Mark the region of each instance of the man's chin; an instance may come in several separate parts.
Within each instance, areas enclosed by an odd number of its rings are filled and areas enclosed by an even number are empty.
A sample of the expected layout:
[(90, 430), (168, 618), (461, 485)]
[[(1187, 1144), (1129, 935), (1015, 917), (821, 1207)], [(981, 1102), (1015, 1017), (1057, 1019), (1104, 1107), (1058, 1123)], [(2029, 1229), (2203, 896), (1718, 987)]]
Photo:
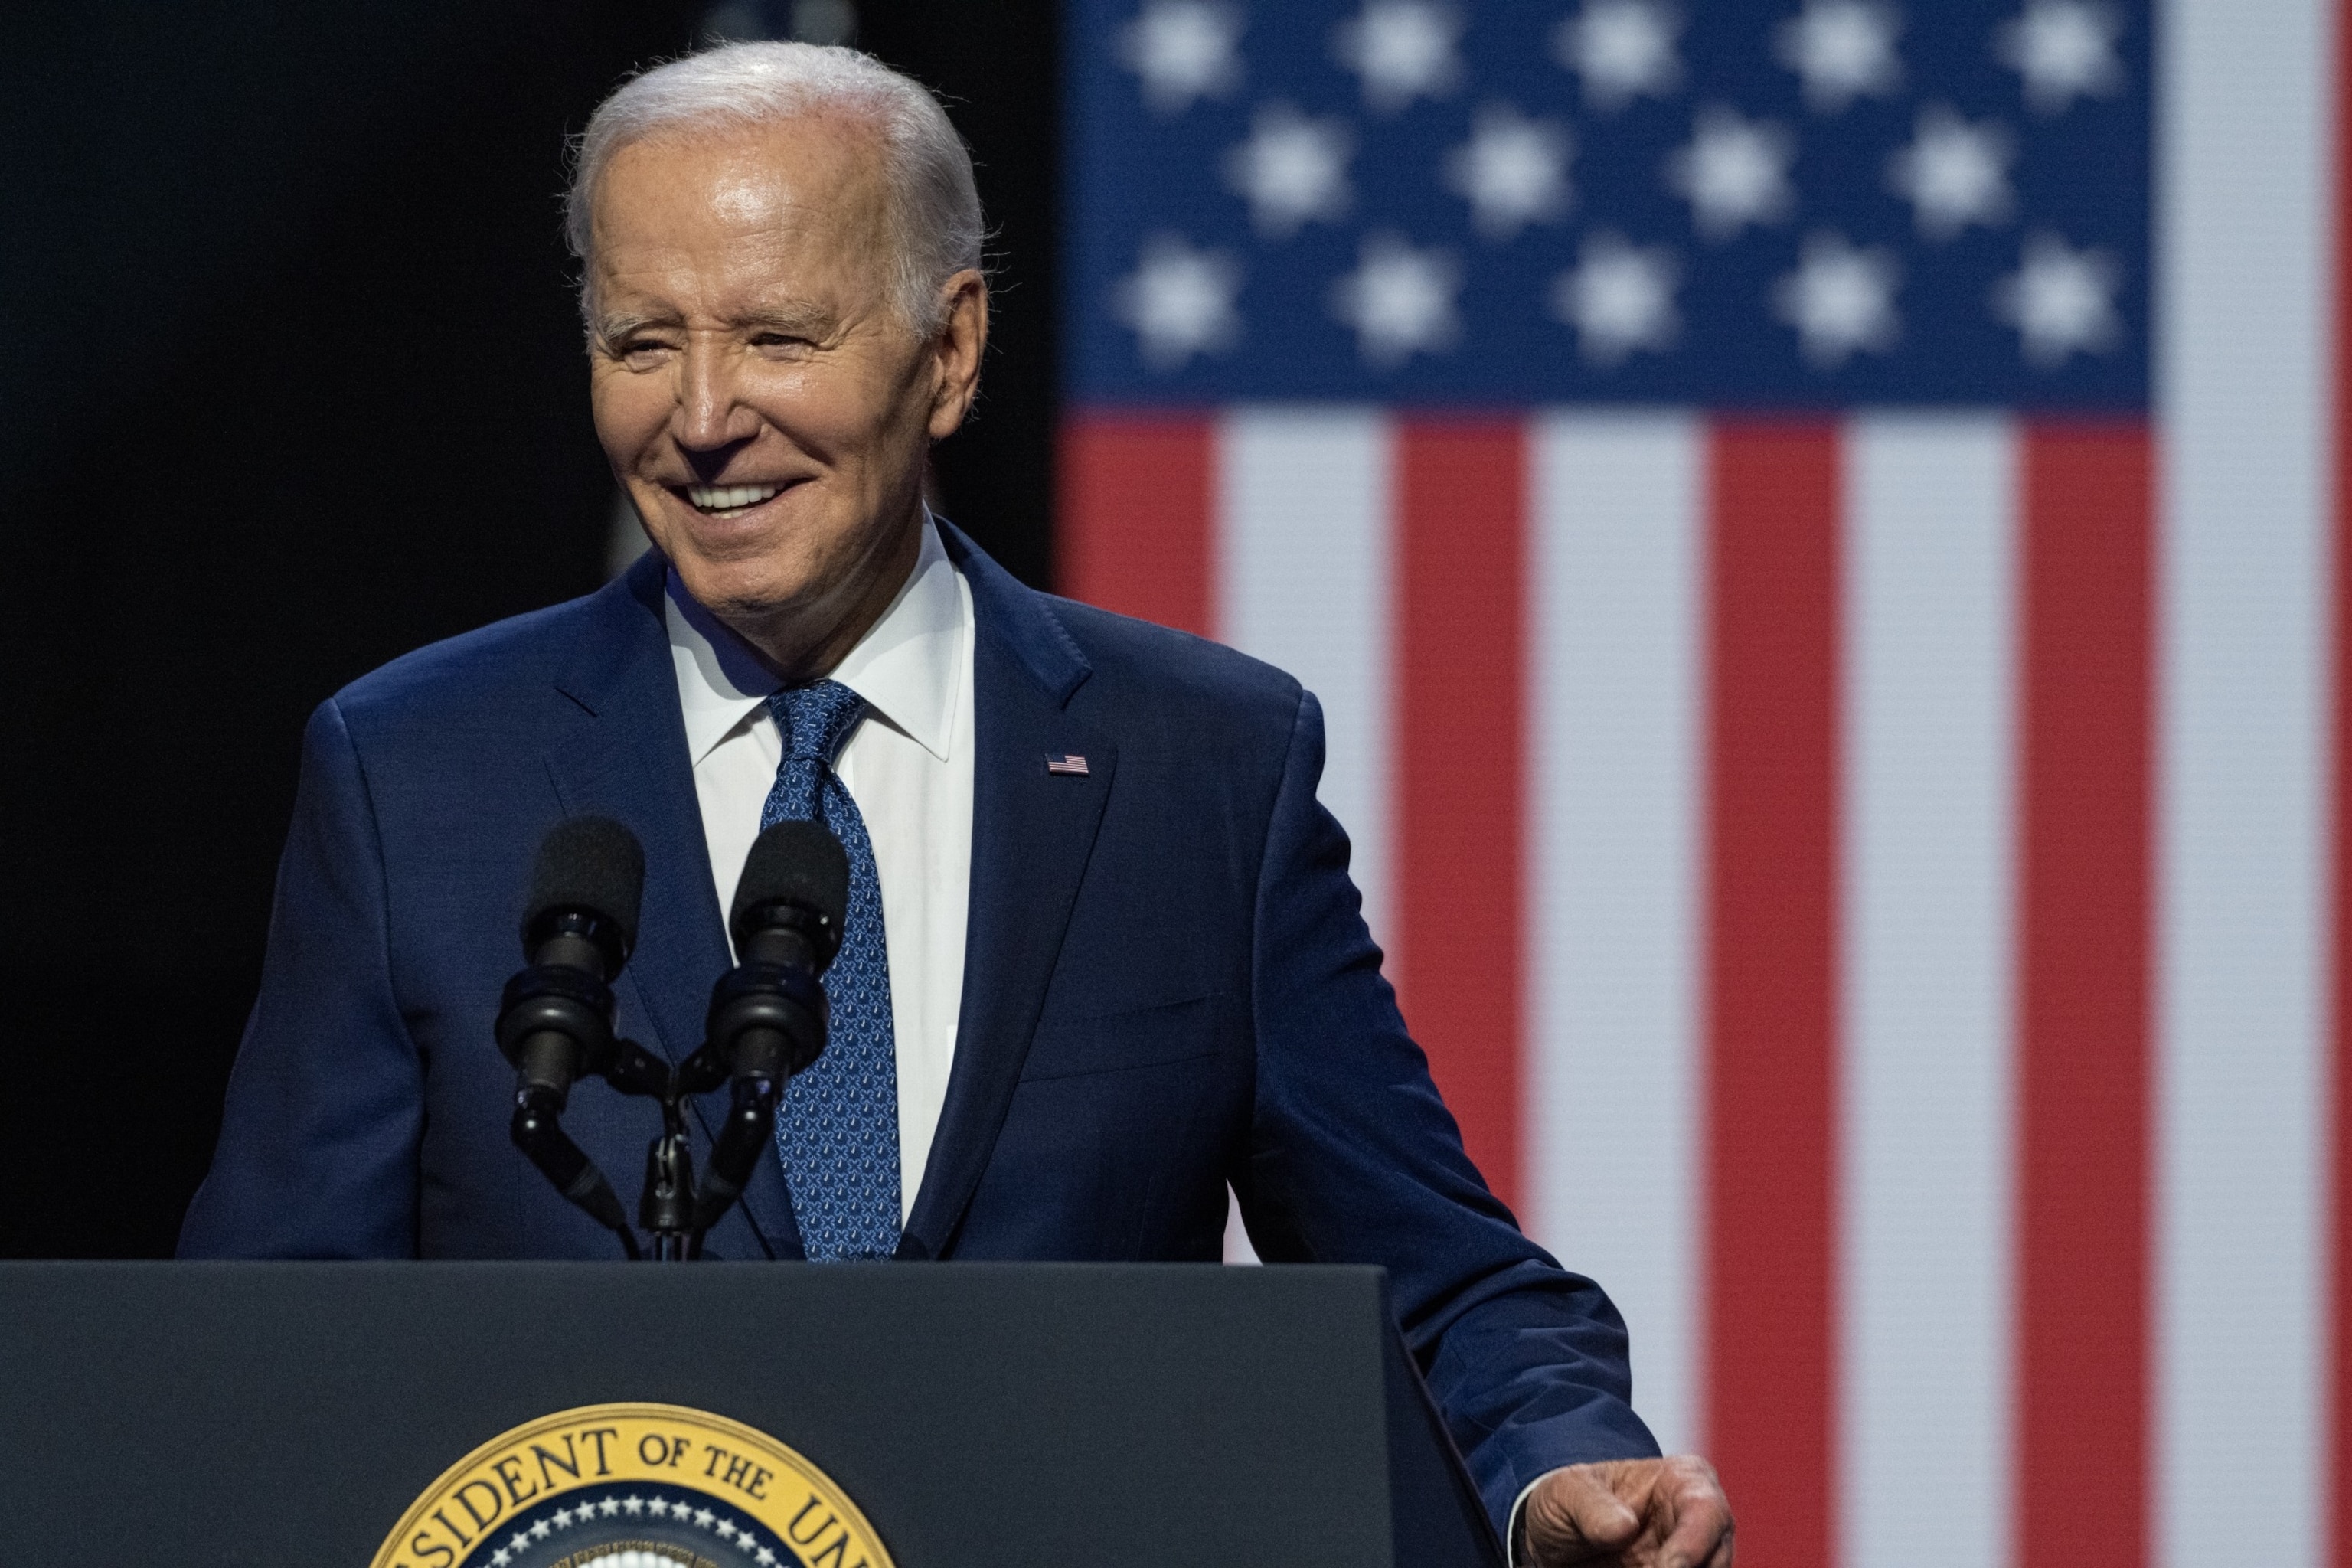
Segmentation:
[(697, 601), (716, 613), (726, 607), (753, 611), (783, 607), (804, 596), (817, 572), (783, 541), (774, 539), (709, 541), (686, 531), (665, 529), (652, 536), (678, 578)]
[(809, 595), (805, 574), (776, 571), (772, 564), (713, 563), (665, 551), (679, 583), (697, 604), (721, 622), (739, 629), (773, 621), (804, 606)]
[(681, 575), (688, 593), (712, 616), (739, 631), (750, 631), (788, 618), (807, 607), (810, 596), (781, 585), (755, 584), (698, 587), (692, 578)]

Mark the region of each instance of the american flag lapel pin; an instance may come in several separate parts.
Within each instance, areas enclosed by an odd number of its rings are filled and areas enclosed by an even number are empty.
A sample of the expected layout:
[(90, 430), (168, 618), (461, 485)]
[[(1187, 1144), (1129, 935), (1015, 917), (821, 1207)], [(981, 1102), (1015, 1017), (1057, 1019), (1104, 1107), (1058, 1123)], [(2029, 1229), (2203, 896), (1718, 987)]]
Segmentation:
[(1048, 754), (1046, 763), (1048, 773), (1087, 777), (1089, 771), (1087, 760), (1082, 754), (1059, 755)]

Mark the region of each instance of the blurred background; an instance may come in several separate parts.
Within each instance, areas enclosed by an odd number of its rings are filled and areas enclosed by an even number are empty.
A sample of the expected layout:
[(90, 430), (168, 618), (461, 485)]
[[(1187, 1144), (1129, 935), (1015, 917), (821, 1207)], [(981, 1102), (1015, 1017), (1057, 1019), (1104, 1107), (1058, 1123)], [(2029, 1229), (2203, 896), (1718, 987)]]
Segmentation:
[(17, 6), (0, 68), (0, 516), (11, 525), (5, 647), (7, 1086), (0, 1100), (0, 1253), (162, 1256), (205, 1163), (259, 952), (304, 715), (346, 680), (418, 644), (593, 588), (635, 543), (595, 444), (557, 212), (565, 139), (628, 70), (721, 37), (853, 42), (939, 89), (972, 148), (995, 237), (995, 331), (977, 417), (935, 453), (937, 505), (1027, 582), (1226, 641), (1297, 673), (1328, 718), (1324, 800), (1345, 823), (1388, 973), (1481, 1167), (1538, 1239), (1608, 1286), (1633, 1324), (1637, 1405), (1667, 1444), (1711, 1453), (1740, 1512), (1743, 1568), (2349, 1561), (2347, 1295), (2347, 721), (2345, 37), (2336, 0), (731, 0), (719, 4)]

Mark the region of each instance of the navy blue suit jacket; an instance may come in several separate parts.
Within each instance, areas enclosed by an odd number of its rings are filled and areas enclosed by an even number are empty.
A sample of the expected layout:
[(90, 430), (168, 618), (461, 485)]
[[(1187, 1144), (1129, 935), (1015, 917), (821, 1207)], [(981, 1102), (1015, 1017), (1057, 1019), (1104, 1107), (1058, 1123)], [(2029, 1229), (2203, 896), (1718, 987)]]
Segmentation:
[[(1385, 1265), (1402, 1328), (1499, 1526), (1523, 1484), (1554, 1465), (1656, 1451), (1631, 1406), (1624, 1327), (1602, 1292), (1528, 1241), (1475, 1170), (1399, 1014), (1347, 873), (1348, 841), (1314, 798), (1324, 751), (1318, 706), (1286, 675), (1211, 643), (1030, 591), (944, 526), (976, 609), (976, 766), (968, 951), (958, 1040), (942, 1119), (900, 1249), (904, 1258), (1212, 1261), (1220, 1258), (1229, 1183), (1263, 1258)], [(562, 1199), (508, 1140), (511, 1072), (491, 1039), (500, 986), (519, 963), (518, 908), (540, 837), (561, 816), (600, 812), (632, 826), (647, 853), (639, 944), (616, 986), (622, 1030), (677, 1062), (698, 1045), (710, 984), (730, 961), (707, 855), (661, 605), (664, 563), (654, 554), (600, 593), (421, 650), (361, 679), (319, 708), (308, 728), (298, 803), (278, 882), (263, 984), (232, 1079), (217, 1155), (182, 1233), (184, 1256), (606, 1258), (614, 1238)], [(620, 1185), (641, 1170), (650, 1110), (591, 1079), (574, 1089), (565, 1127)], [(709, 1248), (727, 1258), (797, 1258), (801, 1248), (778, 1162), (767, 1161)], [(1086, 776), (1048, 774), (1046, 757), (1084, 755)], [(706, 1140), (724, 1094), (700, 1109)]]

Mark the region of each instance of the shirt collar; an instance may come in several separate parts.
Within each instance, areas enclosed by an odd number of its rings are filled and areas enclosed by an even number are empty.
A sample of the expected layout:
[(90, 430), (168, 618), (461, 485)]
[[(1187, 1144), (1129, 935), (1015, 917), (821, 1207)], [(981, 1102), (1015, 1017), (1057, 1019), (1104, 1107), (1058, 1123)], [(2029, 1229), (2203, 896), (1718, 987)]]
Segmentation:
[[(953, 566), (926, 510), (918, 562), (884, 614), (829, 674), (866, 700), (874, 713), (946, 762), (962, 672), (965, 607)], [(665, 616), (691, 760), (697, 764), (761, 705), (781, 684), (746, 646), (690, 597), (674, 570), (668, 574)]]

